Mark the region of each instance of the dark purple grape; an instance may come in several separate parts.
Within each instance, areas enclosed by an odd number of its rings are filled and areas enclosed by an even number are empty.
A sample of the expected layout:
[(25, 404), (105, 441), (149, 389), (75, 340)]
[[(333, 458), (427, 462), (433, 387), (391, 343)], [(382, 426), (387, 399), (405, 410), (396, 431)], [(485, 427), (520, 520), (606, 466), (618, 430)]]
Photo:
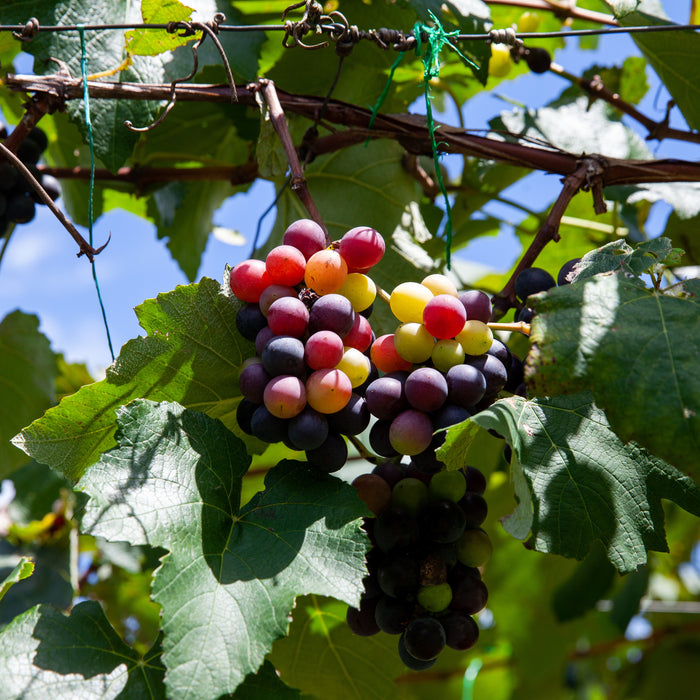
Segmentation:
[(255, 341), (255, 346), (256, 352), (260, 357), (263, 351), (267, 344), (275, 335), (273, 331), (266, 325), (262, 330), (260, 330), (256, 336)]
[(381, 463), (374, 467), (372, 473), (377, 475), (384, 479), (388, 483), (391, 488), (400, 480), (404, 477), (405, 470), (400, 463), (392, 461), (387, 461)]
[(421, 660), (414, 657), (406, 650), (403, 633), (398, 641), (398, 653), (401, 660), (407, 668), (416, 671), (423, 671), (432, 667), (435, 663), (437, 659)]
[(336, 433), (330, 432), (321, 446), (315, 449), (305, 451), (307, 461), (315, 468), (325, 473), (331, 473), (337, 471), (343, 467), (347, 461), (348, 451), (347, 444), (342, 436)]
[(472, 617), (461, 611), (451, 611), (439, 620), (444, 628), (446, 639), (446, 645), (453, 649), (460, 651), (465, 651), (474, 646), (478, 639), (479, 635), (479, 627)]
[(420, 513), (419, 522), (422, 536), (427, 540), (440, 543), (452, 543), (459, 539), (464, 531), (466, 523), (465, 514), (458, 504), (445, 499), (429, 502)]
[(541, 268), (532, 267), (521, 270), (515, 280), (514, 288), (516, 296), (523, 302), (530, 296), (550, 289), (556, 285), (554, 278), (545, 270)]
[(24, 164), (29, 164), (36, 165), (41, 155), (42, 150), (34, 140), (27, 138), (18, 146), (17, 155)]
[(524, 374), (524, 364), (522, 360), (516, 356), (512, 354), (510, 367), (508, 370), (508, 378), (503, 388), (515, 394), (515, 389), (523, 382)]
[(479, 370), (484, 376), (486, 383), (486, 396), (497, 394), (505, 385), (507, 378), (507, 372), (506, 368), (498, 358), (488, 354), (475, 357), (469, 357), (465, 359), (465, 363)]
[(251, 431), (253, 435), (259, 439), (269, 443), (284, 442), (287, 438), (287, 420), (272, 415), (265, 406), (258, 406), (251, 418)]
[(547, 72), (549, 70), (552, 61), (550, 53), (546, 49), (539, 47), (525, 49), (524, 57), (528, 66), (533, 73), (540, 74)]
[(472, 491), (467, 491), (458, 504), (464, 512), (466, 517), (466, 527), (471, 529), (480, 527), (486, 518), (488, 513), (488, 509), (486, 501), (483, 496)]
[(380, 588), (387, 595), (396, 598), (403, 599), (410, 595), (414, 594), (418, 583), (418, 570), (416, 561), (410, 556), (406, 554), (400, 554), (386, 558), (378, 567), (377, 576)]
[(446, 641), (445, 632), (441, 624), (437, 619), (430, 617), (420, 617), (413, 620), (408, 626), (403, 634), (403, 638), (406, 650), (412, 657), (425, 661), (435, 659), (445, 647)]
[(365, 399), (353, 392), (346, 406), (338, 412), (327, 415), (328, 425), (332, 431), (345, 435), (357, 435), (361, 433), (368, 427), (371, 416), (368, 408)]
[(496, 338), (494, 338), (490, 347), (486, 354), (492, 355), (500, 360), (506, 368), (510, 367), (512, 354), (508, 346)]
[(435, 431), (455, 425), (469, 418), (471, 413), (464, 407), (450, 403), (445, 405), (432, 414), (433, 425)]
[(488, 323), (491, 319), (492, 308), (491, 301), (488, 295), (481, 291), (477, 290), (470, 290), (461, 293), (458, 298), (465, 308), (467, 320), (478, 320), (484, 323)]
[(370, 446), (375, 453), (383, 457), (393, 457), (398, 455), (398, 453), (391, 444), (390, 437), (390, 433), (391, 421), (377, 420), (370, 430), (369, 437)]
[[(440, 438), (434, 435), (433, 441), (429, 447), (422, 452), (412, 456), (410, 464), (423, 475), (428, 476), (436, 473), (440, 471), (444, 468), (444, 463), (437, 458), (435, 451), (439, 446)], [(441, 436), (443, 442), (444, 440), (444, 435)]]
[(371, 636), (378, 633), (380, 629), (375, 620), (375, 609), (377, 601), (363, 598), (361, 600), (359, 609), (351, 607), (347, 608), (346, 619), (349, 628), (355, 635), (362, 636)]
[(311, 308), (309, 316), (309, 332), (313, 333), (323, 330), (333, 331), (343, 338), (350, 332), (354, 323), (355, 313), (349, 300), (341, 295), (337, 294), (327, 294), (317, 299)]
[(516, 322), (531, 323), (535, 315), (535, 310), (529, 307), (523, 306), (516, 315), (515, 320)]
[(5, 219), (5, 216), (7, 205), (8, 200), (6, 195), (1, 190), (0, 193), (0, 216), (4, 217)]
[[(55, 201), (61, 196), (61, 189), (59, 181), (50, 174), (42, 173), (41, 180), (41, 185), (52, 200)], [(32, 195), (37, 203), (43, 203), (43, 202), (36, 193), (37, 192), (32, 191)]]
[(451, 584), (453, 596), (450, 606), (452, 610), (459, 610), (469, 615), (475, 614), (479, 612), (485, 607), (488, 600), (488, 591), (483, 581), (477, 579), (467, 574)]
[(448, 385), (444, 375), (436, 369), (428, 367), (422, 367), (411, 372), (405, 382), (404, 390), (406, 399), (410, 405), (418, 411), (429, 412), (435, 411), (444, 404), (448, 394)]
[(470, 364), (462, 364), (451, 367), (448, 371), (446, 377), (446, 382), (448, 389), (448, 395), (450, 403), (466, 408), (470, 408), (479, 402), (483, 397), (486, 392), (487, 385), (485, 376), (480, 370)]
[(6, 212), (7, 219), (21, 224), (28, 223), (34, 219), (36, 212), (35, 207), (35, 203), (31, 197), (27, 194), (18, 194), (11, 197), (8, 202)]
[(382, 420), (390, 421), (409, 406), (405, 396), (404, 385), (397, 377), (387, 375), (374, 380), (366, 389), (365, 396), (367, 407), (371, 414)]
[(486, 479), (481, 471), (474, 467), (468, 466), (463, 469), (467, 486), (467, 491), (474, 492), (478, 494), (483, 494), (486, 488)]
[(263, 398), (264, 390), (271, 377), (260, 362), (254, 362), (244, 367), (241, 371), (239, 377), (239, 387), (243, 396), (247, 399), (257, 404), (263, 404)]
[(304, 346), (300, 339), (289, 336), (275, 336), (268, 341), (261, 355), (262, 364), (271, 376), (290, 375), (298, 377), (303, 377), (306, 367), (304, 361)]
[(373, 311), (374, 305), (375, 304), (372, 304), (358, 313), (362, 314), (361, 315), (368, 319), (371, 317)]
[(300, 413), (289, 421), (288, 428), (288, 439), (295, 449), (302, 451), (311, 450), (321, 447), (327, 438), (329, 433), (329, 426), (326, 417), (307, 405)]
[(241, 307), (236, 314), (236, 327), (240, 334), (246, 339), (254, 342), (259, 332), (268, 325), (265, 317), (262, 313), (257, 303), (248, 303)]
[(401, 634), (410, 621), (414, 613), (415, 605), (411, 602), (405, 599), (400, 599), (385, 595), (383, 595), (377, 602), (375, 610), (375, 621), (380, 630), (388, 634)]
[(47, 149), (48, 145), (48, 138), (45, 132), (39, 127), (35, 126), (27, 135), (26, 139), (29, 139), (35, 143), (41, 153)]
[(251, 424), (252, 415), (259, 406), (260, 405), (246, 399), (244, 397), (239, 403), (236, 410), (236, 419), (239, 426), (243, 432), (249, 435), (253, 435)]
[(8, 162), (0, 162), (0, 190), (8, 192), (13, 189), (20, 177), (18, 170)]
[[(379, 372), (375, 365), (372, 362), (370, 365), (370, 372), (367, 378), (364, 383), (353, 389), (354, 393), (355, 393), (364, 398), (366, 395), (366, 390), (370, 384), (378, 378), (379, 378)], [(364, 353), (365, 355), (369, 357), (368, 353)]]
[(374, 520), (374, 537), (378, 548), (385, 553), (395, 549), (404, 549), (409, 546), (417, 539), (418, 529), (414, 517), (404, 509), (393, 506), (386, 509)]
[(566, 262), (560, 269), (557, 276), (557, 285), (562, 286), (570, 283), (569, 276), (574, 267), (581, 261), (581, 258), (575, 258)]

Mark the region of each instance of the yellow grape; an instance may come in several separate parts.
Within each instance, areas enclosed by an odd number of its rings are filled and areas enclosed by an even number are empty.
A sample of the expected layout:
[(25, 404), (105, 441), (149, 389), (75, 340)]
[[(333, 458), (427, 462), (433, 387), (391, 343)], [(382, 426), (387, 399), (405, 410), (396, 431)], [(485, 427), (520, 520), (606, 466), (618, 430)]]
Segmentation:
[(345, 346), (343, 355), (341, 359), (334, 368), (340, 370), (346, 374), (350, 381), (352, 388), (355, 388), (363, 384), (368, 378), (371, 368), (370, 359), (361, 352), (355, 348)]
[(355, 312), (359, 312), (368, 308), (374, 301), (376, 297), (376, 286), (372, 279), (363, 273), (349, 273), (342, 285), (336, 292), (345, 297), (350, 301)]
[(417, 323), (422, 323), (423, 319), (423, 310), (425, 306), (433, 297), (433, 293), (426, 287), (421, 284), (413, 282), (404, 282), (395, 287), (390, 296), (390, 307), (392, 312), (397, 319), (404, 323), (414, 322)]
[(486, 353), (491, 346), (493, 339), (493, 335), (491, 329), (483, 322), (475, 320), (466, 321), (462, 331), (454, 337), (462, 346), (466, 354), (475, 356)]
[(458, 291), (456, 285), (447, 276), (440, 274), (431, 274), (422, 280), (421, 284), (427, 287), (434, 295), (443, 294), (448, 294), (457, 297), (458, 295)]
[(445, 374), (452, 366), (458, 365), (463, 363), (465, 358), (465, 352), (460, 342), (454, 339), (441, 339), (436, 342), (433, 348), (431, 356), (434, 367)]
[(421, 363), (429, 359), (433, 350), (435, 343), (435, 339), (427, 330), (423, 324), (417, 323), (404, 323), (397, 328), (394, 335), (394, 344), (397, 352), (404, 359), (412, 363)]
[(488, 66), (488, 72), (490, 76), (497, 77), (505, 77), (510, 71), (513, 64), (511, 58), (509, 49), (503, 45), (497, 44), (491, 46), (491, 55)]

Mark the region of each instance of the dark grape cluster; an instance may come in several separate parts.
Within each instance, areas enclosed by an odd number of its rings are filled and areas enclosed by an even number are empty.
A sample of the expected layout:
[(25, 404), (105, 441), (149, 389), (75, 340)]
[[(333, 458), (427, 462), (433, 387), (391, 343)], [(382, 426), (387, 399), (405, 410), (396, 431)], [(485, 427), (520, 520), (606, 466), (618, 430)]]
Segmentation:
[[(23, 175), (10, 163), (3, 160), (0, 164), (0, 237), (4, 236), (11, 223), (25, 224), (33, 220), (35, 216), (35, 205), (42, 202)], [(46, 134), (38, 127), (34, 127), (18, 148), (17, 155), (54, 200), (60, 196), (60, 189), (57, 181), (53, 176), (41, 173), (37, 168), (37, 164), (48, 143)], [(0, 139), (5, 139), (7, 135), (6, 127), (0, 123)]]
[(471, 466), (459, 471), (441, 471), (430, 476), (411, 465), (406, 466), (396, 462), (386, 462), (353, 482), (359, 496), (377, 516), (365, 519), (364, 526), (373, 545), (367, 557), (368, 572), (359, 608), (348, 608), (346, 621), (355, 634), (369, 636), (380, 631), (399, 636), (398, 648), (400, 657), (406, 666), (415, 670), (429, 669), (446, 646), (459, 650), (467, 650), (475, 644), (480, 633), (473, 616), (485, 607), (489, 595), (478, 570), (490, 557), (492, 548), (489, 537), (480, 527), (487, 515), (487, 506), (483, 496), (486, 482), (481, 472)]

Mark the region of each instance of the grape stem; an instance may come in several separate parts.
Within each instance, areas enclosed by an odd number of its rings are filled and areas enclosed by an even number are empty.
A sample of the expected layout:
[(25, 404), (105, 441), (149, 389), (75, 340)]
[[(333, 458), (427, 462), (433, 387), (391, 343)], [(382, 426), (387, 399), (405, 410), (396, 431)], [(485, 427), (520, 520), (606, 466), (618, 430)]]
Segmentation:
[(109, 242), (109, 237), (105, 244), (97, 249), (91, 246), (80, 234), (72, 223), (56, 205), (48, 194), (31, 172), (17, 156), (4, 143), (0, 143), (0, 157), (11, 162), (16, 167), (31, 186), (43, 202), (52, 212), (73, 238), (78, 245), (80, 249), (78, 256), (85, 255), (91, 263), (94, 261), (94, 257), (102, 251)]
[(390, 295), (382, 288), (376, 285), (377, 297), (381, 299), (385, 303), (390, 306)]
[(311, 196), (299, 159), (297, 152), (292, 140), (284, 112), (280, 102), (274, 82), (268, 79), (261, 79), (249, 85), (248, 89), (260, 91), (267, 105), (273, 126), (284, 148), (290, 168), (291, 180), (291, 189), (296, 193), (312, 219), (322, 227), (326, 237), (326, 243), (330, 244), (330, 238), (324, 222)]
[(378, 461), (377, 457), (370, 453), (362, 443), (356, 436), (350, 435), (346, 437), (350, 443), (354, 446), (358, 453), (360, 457), (366, 461), (376, 465)]
[(514, 332), (518, 332), (529, 337), (531, 328), (530, 324), (521, 321), (521, 322), (506, 323), (490, 322), (486, 325), (493, 330), (497, 330)]

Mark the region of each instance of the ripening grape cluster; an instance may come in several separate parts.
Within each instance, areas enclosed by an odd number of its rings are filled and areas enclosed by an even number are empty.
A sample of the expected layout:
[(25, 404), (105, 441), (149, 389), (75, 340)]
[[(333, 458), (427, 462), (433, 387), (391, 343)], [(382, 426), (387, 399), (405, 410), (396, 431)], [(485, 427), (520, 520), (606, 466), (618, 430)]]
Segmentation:
[[(35, 203), (43, 204), (23, 175), (10, 163), (3, 160), (0, 164), (0, 237), (4, 236), (11, 223), (27, 224), (35, 218)], [(40, 128), (34, 127), (18, 148), (17, 155), (54, 200), (60, 196), (60, 188), (57, 181), (53, 176), (41, 173), (37, 168), (37, 164), (48, 143), (46, 135)], [(5, 139), (7, 135), (6, 127), (0, 123), (0, 139)]]
[(374, 337), (368, 318), (376, 295), (376, 285), (366, 273), (384, 254), (385, 244), (380, 234), (369, 226), (350, 229), (334, 246), (327, 247), (324, 230), (312, 220), (302, 219), (291, 224), (284, 234), (283, 243), (270, 251), (265, 260), (246, 260), (232, 269), (229, 280), (233, 293), (246, 304), (237, 314), (237, 326), (243, 336), (255, 342), (257, 356), (247, 361), (240, 372), (239, 385), (244, 398), (239, 405), (237, 416), (240, 428), (266, 442), (283, 442), (293, 449), (305, 451), (308, 462), (324, 472), (332, 472), (341, 468), (347, 460), (347, 446), (343, 435), (357, 435), (368, 427), (370, 416), (362, 394), (373, 370), (368, 352)]
[(488, 594), (478, 568), (490, 558), (492, 547), (489, 537), (480, 527), (487, 515), (487, 506), (483, 494), (486, 484), (483, 474), (471, 466), (458, 471), (442, 471), (429, 475), (413, 466), (389, 461), (377, 466), (372, 473), (357, 477), (353, 483), (359, 495), (377, 517), (365, 519), (364, 526), (373, 544), (367, 558), (369, 575), (364, 579), (364, 590), (359, 608), (348, 608), (347, 623), (355, 635), (370, 636), (380, 631), (399, 636), (398, 648), (400, 657), (408, 668), (419, 670), (429, 669), (446, 646), (463, 651), (472, 647), (478, 639), (479, 628), (472, 616), (485, 608)]

